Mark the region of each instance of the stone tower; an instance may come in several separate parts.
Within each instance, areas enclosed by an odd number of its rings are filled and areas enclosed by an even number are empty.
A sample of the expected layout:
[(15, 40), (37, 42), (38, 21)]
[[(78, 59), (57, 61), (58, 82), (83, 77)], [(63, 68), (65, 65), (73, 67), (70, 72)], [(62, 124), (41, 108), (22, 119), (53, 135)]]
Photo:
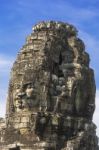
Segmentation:
[(50, 22), (43, 22), (39, 23), (33, 27), (33, 32), (27, 37), (26, 42), (18, 54), (17, 58), (13, 66), (11, 73), (11, 78), (9, 83), (9, 87), (7, 103), (6, 120), (6, 126), (1, 130), (0, 135), (1, 139), (0, 144), (1, 147), (0, 150), (99, 150), (98, 146), (98, 142), (96, 134), (96, 127), (92, 120), (93, 115), (95, 108), (95, 89), (94, 72), (89, 66), (90, 59), (88, 54), (85, 50), (85, 46), (82, 40), (77, 37), (77, 31), (75, 27), (69, 24), (60, 22), (48, 21)]

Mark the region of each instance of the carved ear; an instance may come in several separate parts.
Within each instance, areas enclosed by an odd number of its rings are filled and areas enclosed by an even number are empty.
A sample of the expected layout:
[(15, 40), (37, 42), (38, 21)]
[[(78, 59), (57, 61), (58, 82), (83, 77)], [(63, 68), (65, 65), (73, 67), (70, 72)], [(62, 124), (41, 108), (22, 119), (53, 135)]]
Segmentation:
[(81, 91), (79, 87), (79, 85), (77, 89), (76, 87), (76, 89), (75, 93), (76, 91), (75, 96), (75, 104), (76, 112), (78, 113), (82, 112), (81, 111), (82, 104), (81, 99), (82, 101), (81, 96)]
[(81, 110), (82, 105), (81, 92), (81, 88), (79, 82), (77, 82), (79, 81), (75, 82), (72, 88), (72, 93), (71, 98), (73, 102), (73, 104), (74, 106), (73, 105), (75, 113), (79, 114)]
[(59, 65), (63, 64), (62, 63), (62, 54), (60, 52), (59, 59)]
[(79, 85), (78, 81), (74, 82), (74, 83), (72, 87), (72, 96), (74, 97), (76, 93), (77, 89), (77, 88)]

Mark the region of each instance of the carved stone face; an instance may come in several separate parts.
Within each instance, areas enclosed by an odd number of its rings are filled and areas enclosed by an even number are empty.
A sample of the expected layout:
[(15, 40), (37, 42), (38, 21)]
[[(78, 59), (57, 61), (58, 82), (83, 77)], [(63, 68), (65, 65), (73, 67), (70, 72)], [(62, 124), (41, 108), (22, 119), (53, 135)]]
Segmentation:
[(15, 109), (17, 112), (21, 111), (22, 107), (22, 104), (20, 100), (16, 100), (15, 103)]
[[(13, 143), (20, 140), (26, 145), (33, 144), (33, 148), (30, 146), (33, 149), (57, 149), (61, 150), (66, 149), (85, 149), (87, 148), (82, 148), (83, 142), (88, 141), (87, 146), (91, 143), (90, 141), (95, 144), (93, 140), (95, 138), (94, 129), (90, 124), (92, 122), (92, 118), (95, 107), (94, 103), (95, 93), (95, 86), (93, 70), (89, 68), (89, 55), (85, 51), (85, 47), (83, 42), (78, 38), (76, 29), (72, 25), (66, 24), (59, 22), (52, 22), (44, 22), (40, 23), (33, 28), (33, 33), (27, 38), (26, 43), (22, 48), (18, 56), (16, 61), (13, 66), (11, 79), (9, 87), (8, 104), (7, 112), (8, 114), (8, 120), (9, 124), (12, 124), (14, 128), (19, 130), (20, 134), (18, 135)], [(11, 112), (11, 106), (14, 106), (15, 111)], [(92, 132), (88, 133), (89, 127), (90, 127)], [(87, 140), (88, 136), (92, 138), (92, 140)], [(12, 136), (7, 136), (11, 139), (12, 144)], [(88, 126), (84, 126), (87, 121)], [(27, 146), (22, 145), (25, 149)], [(16, 116), (19, 121), (16, 121)], [(39, 141), (36, 140), (39, 136)], [(85, 136), (84, 140), (81, 139)], [(93, 148), (93, 144), (91, 148), (88, 149)], [(26, 140), (26, 143), (23, 141)], [(25, 117), (26, 119), (22, 119)], [(78, 148), (78, 146), (82, 146)]]
[[(15, 95), (11, 99), (20, 99), (25, 107), (28, 107), (28, 110), (31, 111), (44, 107), (46, 111), (53, 113), (61, 113), (64, 108), (64, 113), (71, 114), (71, 112), (76, 115), (83, 115), (84, 106), (88, 109), (86, 102), (87, 97), (89, 100), (91, 96), (84, 93), (89, 93), (87, 86), (85, 81), (89, 80), (88, 81), (91, 86), (91, 76), (93, 76), (88, 67), (88, 59), (87, 54), (84, 50), (84, 45), (82, 41), (76, 37), (75, 38), (76, 33), (74, 34), (75, 29), (68, 25), (61, 25), (61, 23), (55, 25), (54, 22), (46, 24), (40, 24), (35, 27), (33, 31), (37, 30), (37, 33), (33, 33), (32, 37), (30, 36), (27, 41), (28, 47), (24, 46), (13, 68), (13, 72), (14, 76), (12, 76), (12, 83), (17, 86), (15, 89)], [(63, 27), (66, 34), (60, 35), (59, 29), (63, 31)], [(67, 30), (71, 30), (72, 29), (71, 33), (68, 31), (69, 34), (67, 34)], [(52, 28), (55, 28), (55, 34), (52, 30)], [(48, 33), (46, 35), (46, 30), (43, 29), (48, 29)], [(65, 103), (66, 107), (62, 108)], [(87, 65), (83, 62), (86, 61)], [(24, 58), (22, 57), (24, 53)], [(15, 105), (19, 107), (18, 104)], [(32, 39), (33, 45), (31, 42)], [(70, 109), (67, 107), (68, 105)]]
[(34, 89), (32, 85), (28, 85), (26, 89), (26, 94), (28, 98), (32, 98), (33, 97)]

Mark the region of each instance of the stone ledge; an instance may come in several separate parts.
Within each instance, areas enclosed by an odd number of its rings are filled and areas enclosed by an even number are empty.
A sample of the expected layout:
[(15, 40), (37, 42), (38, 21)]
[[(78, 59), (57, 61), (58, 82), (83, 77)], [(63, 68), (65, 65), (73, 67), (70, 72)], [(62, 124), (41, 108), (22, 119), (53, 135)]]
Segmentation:
[(37, 31), (54, 30), (52, 31), (57, 30), (61, 30), (67, 32), (71, 32), (71, 33), (76, 35), (78, 31), (77, 30), (74, 26), (67, 23), (60, 22), (54, 21), (47, 21), (45, 22), (43, 21), (35, 25), (32, 29), (34, 32)]

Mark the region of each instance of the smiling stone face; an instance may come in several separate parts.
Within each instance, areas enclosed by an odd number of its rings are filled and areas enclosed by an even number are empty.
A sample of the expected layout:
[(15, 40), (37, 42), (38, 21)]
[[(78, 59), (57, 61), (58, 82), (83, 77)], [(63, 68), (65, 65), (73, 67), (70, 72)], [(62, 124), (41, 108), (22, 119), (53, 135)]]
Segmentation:
[[(17, 91), (19, 95), (20, 103), (24, 103), (25, 107), (21, 106), (22, 110), (27, 106), (29, 111), (33, 110), (33, 107), (38, 107), (37, 110), (42, 107), (46, 107), (49, 111), (55, 109), (51, 107), (53, 101), (53, 106), (56, 102), (54, 101), (57, 101), (58, 96), (61, 102), (63, 92), (62, 90), (64, 86), (64, 93), (69, 90), (68, 95), (68, 100), (64, 97), (64, 103), (66, 103), (65, 101), (71, 101), (69, 105), (73, 105), (74, 98), (72, 98), (73, 93), (72, 93), (75, 83), (77, 87), (77, 82), (79, 82), (79, 80), (85, 80), (81, 71), (85, 69), (88, 73), (91, 69), (88, 69), (89, 60), (88, 55), (84, 50), (85, 50), (84, 44), (81, 40), (76, 37), (77, 32), (76, 30), (72, 25), (66, 24), (59, 22), (49, 22), (45, 23), (41, 23), (34, 27), (34, 31), (27, 39), (26, 44), (22, 47), (21, 51), (20, 51), (16, 61), (13, 66), (12, 72), (12, 76), (11, 81), (12, 83), (9, 90), (9, 94), (12, 89), (12, 92)], [(10, 106), (14, 104), (15, 98), (10, 93), (9, 95), (8, 99), (9, 103), (9, 112), (11, 111)], [(21, 89), (15, 89), (15, 84), (19, 84), (20, 88)], [(74, 105), (73, 107), (69, 106), (73, 109), (70, 113), (74, 113)], [(53, 77), (55, 77), (55, 75), (57, 79), (54, 79), (57, 83), (53, 81)], [(34, 88), (28, 88), (32, 83), (33, 87)], [(29, 100), (30, 100), (31, 107), (28, 106)], [(57, 107), (57, 111), (61, 112), (61, 108), (60, 111)], [(53, 85), (52, 89), (51, 90), (50, 86)], [(20, 92), (22, 89), (23, 88), (23, 92)], [(38, 104), (36, 105), (36, 100)], [(54, 99), (55, 100), (51, 100), (49, 99)], [(63, 110), (66, 111), (68, 110)], [(67, 103), (68, 106), (68, 102)]]
[[(77, 32), (75, 28), (71, 25), (58, 22), (44, 22), (39, 24), (34, 27), (34, 32), (27, 38), (26, 43), (22, 48), (18, 55), (17, 59), (13, 66), (11, 80), (9, 90), (7, 112), (9, 115), (13, 113), (13, 114), (17, 114), (17, 110), (20, 110), (20, 112), (25, 111), (31, 112), (46, 111), (53, 113), (61, 113), (65, 115), (74, 115), (88, 118), (92, 118), (94, 110), (94, 103), (95, 87), (93, 71), (89, 67), (89, 55), (85, 51), (85, 47), (83, 42), (77, 36)], [(12, 113), (11, 106), (15, 107)]]
[[(74, 145), (78, 144), (78, 148), (77, 150), (81, 148), (80, 143), (88, 144), (84, 139), (88, 136), (88, 140), (90, 136), (89, 133), (85, 131), (85, 127), (87, 123), (88, 130), (91, 123), (93, 126), (92, 119), (95, 107), (95, 86), (94, 75), (93, 71), (89, 66), (89, 55), (85, 51), (85, 47), (83, 41), (77, 37), (77, 30), (73, 26), (66, 23), (49, 21), (51, 22), (42, 22), (38, 24), (33, 27), (33, 32), (27, 37), (25, 45), (21, 49), (13, 66), (11, 74), (11, 78), (9, 86), (9, 90), (7, 102), (7, 132), (10, 132), (8, 127), (11, 127), (11, 134), (13, 135), (17, 131), (17, 136), (14, 141), (13, 137), (13, 142), (18, 141), (16, 140), (19, 136), (19, 142), (21, 137), (22, 144), (29, 143), (34, 150), (39, 149), (38, 147), (34, 148), (35, 144), (42, 145), (40, 149), (57, 149), (61, 150), (64, 146), (66, 150), (69, 148), (76, 150)], [(96, 138), (95, 131), (92, 133), (90, 133), (94, 141), (95, 141), (93, 134)], [(71, 139), (73, 139), (75, 144), (73, 145)], [(91, 150), (87, 146), (85, 150)], [(36, 140), (39, 139), (40, 143)], [(91, 131), (93, 128), (91, 125)], [(41, 144), (43, 140), (44, 144)], [(67, 147), (65, 144), (67, 141)], [(78, 140), (79, 142), (75, 142)], [(84, 148), (80, 149), (83, 150)], [(98, 149), (91, 149), (96, 150)]]

